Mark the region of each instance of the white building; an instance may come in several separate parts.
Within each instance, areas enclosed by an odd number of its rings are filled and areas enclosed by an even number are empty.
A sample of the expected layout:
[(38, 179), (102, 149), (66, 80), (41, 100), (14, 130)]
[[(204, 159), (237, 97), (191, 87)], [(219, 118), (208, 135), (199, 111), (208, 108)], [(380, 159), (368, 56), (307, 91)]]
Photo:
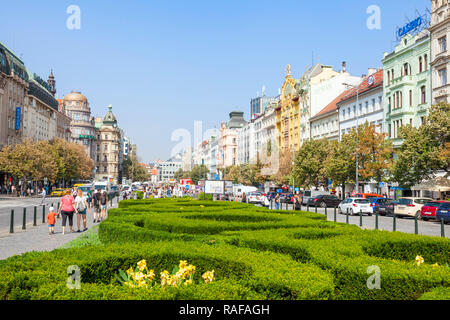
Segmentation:
[(237, 136), (237, 151), (238, 155), (237, 162), (238, 165), (251, 163), (256, 162), (256, 156), (255, 133), (255, 126), (254, 119), (242, 127), (243, 128), (238, 129)]
[[(450, 68), (450, 56), (447, 42), (450, 35), (450, 1), (446, 0), (432, 0), (432, 4), (431, 21), (429, 29), (431, 37), (431, 76), (432, 98), (432, 105), (441, 102), (450, 102), (450, 88), (447, 75)], [(424, 61), (425, 65), (428, 63)]]
[(179, 154), (166, 161), (162, 161), (157, 164), (157, 168), (159, 175), (159, 179), (154, 179), (155, 180), (157, 180), (161, 182), (173, 182), (174, 180), (174, 174), (181, 168), (183, 168), (182, 156)]
[(383, 87), (383, 70), (369, 69), (369, 74), (362, 81), (360, 85), (356, 88), (349, 89), (337, 104), (339, 112), (339, 138), (341, 139), (342, 135), (349, 132), (353, 128), (357, 128), (357, 123), (361, 125), (367, 122), (376, 126), (377, 132), (384, 132)]

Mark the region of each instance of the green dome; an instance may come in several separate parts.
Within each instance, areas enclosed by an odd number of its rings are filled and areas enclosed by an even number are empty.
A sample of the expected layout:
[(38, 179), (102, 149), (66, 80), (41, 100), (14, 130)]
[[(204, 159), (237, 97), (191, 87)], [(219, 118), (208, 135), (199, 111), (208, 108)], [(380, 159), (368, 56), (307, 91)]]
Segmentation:
[(117, 120), (115, 116), (112, 111), (112, 107), (111, 105), (107, 108), (109, 108), (109, 110), (106, 114), (103, 120), (103, 124), (105, 125), (112, 124), (117, 124)]

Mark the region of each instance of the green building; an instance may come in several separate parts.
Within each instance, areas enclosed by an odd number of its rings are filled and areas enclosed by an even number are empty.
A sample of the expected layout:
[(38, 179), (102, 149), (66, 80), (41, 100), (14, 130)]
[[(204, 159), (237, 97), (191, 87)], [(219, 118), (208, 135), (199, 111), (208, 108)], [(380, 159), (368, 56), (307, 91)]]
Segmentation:
[(393, 142), (394, 148), (399, 148), (403, 140), (399, 138), (399, 131), (400, 127), (409, 124), (415, 127), (422, 125), (430, 107), (432, 99), (431, 95), (430, 52), (430, 35), (428, 31), (424, 30), (414, 35), (410, 34), (406, 34), (395, 47), (394, 51), (390, 54), (386, 53), (382, 61), (384, 72), (384, 105), (385, 129), (389, 139)]

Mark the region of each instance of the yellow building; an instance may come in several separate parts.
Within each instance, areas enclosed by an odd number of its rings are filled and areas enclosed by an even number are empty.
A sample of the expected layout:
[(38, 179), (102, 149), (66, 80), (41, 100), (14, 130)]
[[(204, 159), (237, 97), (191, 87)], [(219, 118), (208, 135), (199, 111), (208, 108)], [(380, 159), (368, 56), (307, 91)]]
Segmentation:
[[(300, 79), (294, 79), (291, 74), (290, 65), (287, 66), (285, 80), (281, 89), (281, 93), (279, 103), (276, 109), (276, 125), (278, 136), (277, 142), (280, 151), (298, 151), (301, 145), (305, 140), (310, 138), (309, 119), (316, 114), (314, 105), (323, 105), (322, 108), (332, 100), (326, 102), (316, 95), (312, 98), (311, 93), (316, 91), (314, 88), (321, 85), (325, 81), (335, 77), (340, 74), (330, 66), (325, 66), (318, 63), (306, 71)], [(343, 72), (345, 72), (345, 63), (343, 66)]]

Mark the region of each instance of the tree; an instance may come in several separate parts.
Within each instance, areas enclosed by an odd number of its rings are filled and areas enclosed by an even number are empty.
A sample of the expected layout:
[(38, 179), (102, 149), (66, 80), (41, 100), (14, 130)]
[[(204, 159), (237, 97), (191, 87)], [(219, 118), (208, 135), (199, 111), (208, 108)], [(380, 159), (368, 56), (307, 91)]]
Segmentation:
[(191, 178), (193, 183), (198, 185), (198, 181), (206, 179), (208, 174), (209, 174), (209, 170), (206, 166), (202, 164), (203, 165), (197, 165), (193, 167), (190, 173), (190, 178)]
[(280, 151), (279, 156), (278, 166), (278, 170), (276, 174), (272, 176), (272, 180), (279, 184), (288, 184), (290, 180), (292, 171), (292, 164), (293, 158), (292, 151), (286, 150), (284, 151)]
[(323, 164), (327, 158), (329, 151), (329, 143), (327, 139), (316, 140), (310, 139), (304, 142), (296, 156), (294, 164), (293, 173), (297, 185), (305, 187), (313, 186), (317, 187), (322, 185), (327, 187), (328, 181), (326, 171)]
[(130, 155), (126, 160), (122, 162), (123, 174), (125, 176), (133, 181), (137, 181), (144, 182), (148, 180), (149, 178), (149, 174), (147, 170), (143, 165), (139, 163), (137, 157), (133, 155)]
[(351, 139), (349, 135), (343, 135), (341, 141), (334, 141), (330, 143), (330, 151), (324, 163), (325, 171), (328, 177), (333, 181), (333, 186), (342, 186), (342, 196), (345, 196), (345, 184), (349, 182), (355, 182), (356, 163), (355, 159), (350, 156), (355, 151), (356, 145), (356, 141)]
[(391, 167), (391, 181), (397, 181), (401, 187), (408, 188), (425, 180), (433, 178), (435, 172), (439, 170), (445, 170), (447, 177), (449, 173), (450, 159), (450, 104), (444, 104), (442, 103), (431, 107), (428, 117), (426, 117), (425, 122), (421, 127), (417, 128), (408, 125), (400, 128), (399, 137), (403, 139), (403, 142), (397, 153), (397, 159)]
[(238, 184), (240, 180), (240, 170), (238, 166), (232, 166), (227, 168), (224, 170), (225, 174), (224, 175), (224, 180), (234, 181), (233, 182), (234, 184)]

